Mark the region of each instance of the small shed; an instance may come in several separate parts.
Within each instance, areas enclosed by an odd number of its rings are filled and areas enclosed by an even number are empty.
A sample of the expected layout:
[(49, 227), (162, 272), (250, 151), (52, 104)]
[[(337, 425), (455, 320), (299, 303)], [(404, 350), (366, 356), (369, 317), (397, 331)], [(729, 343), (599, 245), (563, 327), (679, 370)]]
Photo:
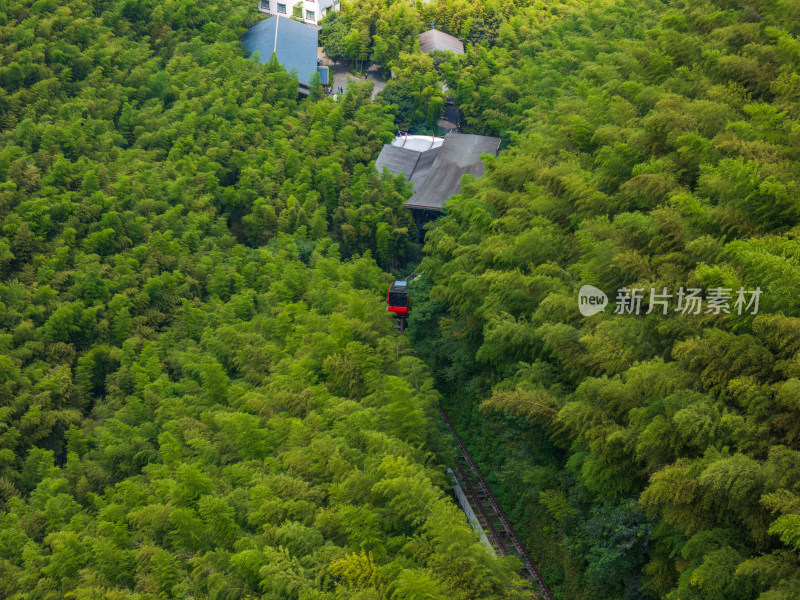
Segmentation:
[(420, 47), (423, 52), (432, 52), (436, 50), (446, 51), (450, 51), (456, 54), (464, 54), (464, 45), (458, 38), (433, 28), (420, 34), (419, 37)]

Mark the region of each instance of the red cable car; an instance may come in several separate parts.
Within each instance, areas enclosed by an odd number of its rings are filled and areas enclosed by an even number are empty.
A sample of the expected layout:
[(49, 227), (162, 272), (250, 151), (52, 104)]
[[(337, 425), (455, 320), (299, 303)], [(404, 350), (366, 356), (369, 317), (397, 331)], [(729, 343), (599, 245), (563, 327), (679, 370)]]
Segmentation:
[(399, 317), (407, 317), (409, 313), (409, 306), (408, 287), (406, 281), (395, 281), (390, 287), (387, 298), (387, 311), (395, 313)]

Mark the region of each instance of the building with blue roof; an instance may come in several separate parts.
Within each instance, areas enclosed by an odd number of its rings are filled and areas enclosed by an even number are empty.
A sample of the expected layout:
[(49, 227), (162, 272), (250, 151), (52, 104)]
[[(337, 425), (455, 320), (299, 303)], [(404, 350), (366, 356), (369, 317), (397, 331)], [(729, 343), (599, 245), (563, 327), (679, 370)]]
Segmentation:
[(240, 40), (249, 51), (259, 53), (259, 62), (264, 63), (269, 62), (274, 52), (279, 63), (289, 72), (295, 69), (300, 85), (300, 92), (307, 94), (312, 74), (318, 72), (322, 85), (328, 85), (328, 68), (319, 66), (317, 57), (318, 39), (318, 28), (276, 15), (254, 24)]

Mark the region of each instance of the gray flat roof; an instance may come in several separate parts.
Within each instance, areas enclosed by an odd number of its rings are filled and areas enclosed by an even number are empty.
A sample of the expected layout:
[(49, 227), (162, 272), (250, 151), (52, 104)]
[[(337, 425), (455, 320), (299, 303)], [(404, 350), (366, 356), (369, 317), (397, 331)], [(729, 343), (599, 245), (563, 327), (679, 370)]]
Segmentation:
[(327, 84), (328, 69), (318, 70), (317, 60), (318, 30), (311, 26), (278, 15), (274, 15), (257, 23), (246, 32), (240, 41), (252, 52), (259, 52), (259, 62), (268, 63), (274, 52), (279, 63), (288, 71), (295, 69), (300, 83), (307, 85), (313, 73), (319, 72), (321, 83)]
[(377, 171), (381, 172), (384, 166), (394, 175), (404, 174), (407, 181), (412, 181), (415, 185), (415, 189), (419, 188), (423, 180), (430, 170), (442, 147), (436, 147), (422, 152), (403, 147), (385, 144), (375, 164)]
[(458, 38), (443, 32), (435, 29), (431, 29), (420, 34), (419, 37), (420, 47), (423, 52), (431, 52), (435, 50), (451, 51), (457, 54), (464, 54), (464, 45)]
[(481, 176), (485, 167), (480, 159), (481, 154), (497, 155), (501, 141), (499, 138), (467, 134), (449, 133), (445, 140), (421, 184), (415, 186), (415, 194), (406, 202), (405, 207), (441, 211), (447, 200), (459, 191), (461, 178), (465, 174)]
[(430, 172), (441, 149), (441, 147), (437, 147), (421, 154), (411, 179), (414, 184), (414, 189), (419, 190), (421, 189)]
[(389, 144), (385, 144), (374, 165), (380, 174), (384, 166), (394, 175), (404, 174), (407, 181), (411, 179), (415, 168), (421, 154), (420, 152)]

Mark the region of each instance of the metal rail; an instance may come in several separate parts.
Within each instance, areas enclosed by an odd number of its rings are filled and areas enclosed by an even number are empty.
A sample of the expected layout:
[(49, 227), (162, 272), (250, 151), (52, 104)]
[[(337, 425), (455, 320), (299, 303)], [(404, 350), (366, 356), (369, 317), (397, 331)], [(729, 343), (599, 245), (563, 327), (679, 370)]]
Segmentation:
[(522, 560), (523, 566), (520, 575), (530, 581), (536, 580), (540, 588), (540, 597), (546, 600), (554, 600), (551, 593), (522, 543), (519, 539), (458, 433), (444, 410), (440, 404), (439, 409), (443, 420), (452, 432), (459, 446), (459, 450), (455, 466), (455, 472), (476, 512), (477, 517), (496, 551), (502, 555), (512, 554)]

